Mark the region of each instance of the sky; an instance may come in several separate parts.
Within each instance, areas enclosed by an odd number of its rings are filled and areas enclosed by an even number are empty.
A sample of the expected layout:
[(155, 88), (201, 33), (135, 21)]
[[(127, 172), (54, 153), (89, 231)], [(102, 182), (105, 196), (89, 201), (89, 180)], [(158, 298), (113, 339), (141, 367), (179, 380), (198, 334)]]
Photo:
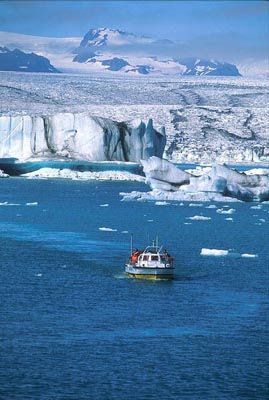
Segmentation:
[(49, 1), (43, 0), (21, 1), (6, 1), (0, 0), (0, 30), (10, 32), (41, 36), (56, 37), (82, 37), (91, 28), (107, 27), (161, 39), (169, 39), (180, 42), (183, 56), (203, 54), (204, 57), (216, 58), (222, 55), (222, 59), (233, 62), (250, 58), (267, 59), (269, 51), (268, 45), (269, 41), (268, 31), (269, 17), (269, 2), (252, 0), (246, 1), (224, 1), (220, 0), (210, 1), (149, 0), (123, 1)]

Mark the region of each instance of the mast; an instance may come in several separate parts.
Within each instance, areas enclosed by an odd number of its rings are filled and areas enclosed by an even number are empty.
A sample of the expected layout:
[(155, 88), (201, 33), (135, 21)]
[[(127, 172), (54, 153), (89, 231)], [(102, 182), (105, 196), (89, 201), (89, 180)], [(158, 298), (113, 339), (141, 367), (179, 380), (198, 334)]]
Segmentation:
[(131, 234), (130, 242), (130, 246), (131, 254), (132, 256), (133, 250), (133, 234)]

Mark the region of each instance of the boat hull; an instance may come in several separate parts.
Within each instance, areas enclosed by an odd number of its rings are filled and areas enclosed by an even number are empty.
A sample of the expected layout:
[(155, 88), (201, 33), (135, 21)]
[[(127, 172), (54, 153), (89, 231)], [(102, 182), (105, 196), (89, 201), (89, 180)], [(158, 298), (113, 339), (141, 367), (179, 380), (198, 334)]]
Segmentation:
[(133, 265), (127, 264), (125, 268), (125, 272), (131, 277), (141, 279), (166, 279), (170, 280), (174, 278), (174, 268), (148, 268), (134, 267)]

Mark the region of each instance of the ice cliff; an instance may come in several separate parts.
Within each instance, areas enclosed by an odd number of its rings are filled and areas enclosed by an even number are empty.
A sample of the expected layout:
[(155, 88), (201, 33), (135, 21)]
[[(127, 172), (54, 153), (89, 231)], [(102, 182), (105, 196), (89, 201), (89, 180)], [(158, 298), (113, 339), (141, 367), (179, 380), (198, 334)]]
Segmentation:
[(224, 165), (214, 164), (200, 176), (182, 171), (173, 164), (166, 160), (160, 159), (157, 157), (152, 157), (147, 160), (142, 161), (143, 166), (146, 177), (146, 181), (150, 186), (153, 191), (146, 193), (142, 193), (134, 192), (130, 194), (125, 194), (125, 199), (130, 200), (134, 199), (141, 200), (186, 200), (211, 201), (209, 200), (222, 201), (227, 200), (227, 198), (245, 201), (269, 201), (269, 174), (253, 174), (239, 173), (238, 171), (231, 169)]
[(166, 137), (164, 127), (159, 133), (155, 130), (151, 119), (146, 123), (140, 120), (136, 120), (129, 122), (117, 122), (110, 119), (93, 116), (86, 113), (60, 113), (50, 116), (0, 116), (0, 158), (17, 158), (21, 160), (32, 158), (68, 157), (74, 159), (90, 161), (129, 161), (138, 162), (142, 159), (147, 159), (152, 156), (162, 157), (166, 142)]

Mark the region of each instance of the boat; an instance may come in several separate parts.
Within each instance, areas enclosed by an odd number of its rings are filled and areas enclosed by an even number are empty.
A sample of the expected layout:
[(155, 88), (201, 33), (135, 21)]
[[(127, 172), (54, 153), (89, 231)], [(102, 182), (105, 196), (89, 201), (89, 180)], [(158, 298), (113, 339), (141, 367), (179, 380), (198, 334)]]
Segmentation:
[(174, 271), (173, 258), (163, 247), (153, 243), (153, 246), (147, 246), (144, 250), (140, 251), (136, 248), (133, 252), (131, 247), (131, 254), (128, 260), (125, 265), (125, 271), (130, 277), (146, 279), (174, 279)]

